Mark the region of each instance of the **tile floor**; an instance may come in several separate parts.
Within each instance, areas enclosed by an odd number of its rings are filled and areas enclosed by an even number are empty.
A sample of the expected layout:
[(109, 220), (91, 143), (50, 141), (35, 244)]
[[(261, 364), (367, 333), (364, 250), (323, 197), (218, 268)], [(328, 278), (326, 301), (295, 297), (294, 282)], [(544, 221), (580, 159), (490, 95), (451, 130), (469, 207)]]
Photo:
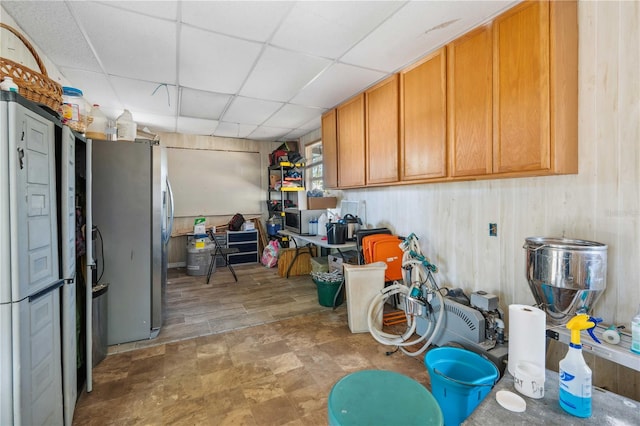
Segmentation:
[(348, 373), (364, 369), (386, 369), (406, 374), (429, 388), (429, 379), (421, 357), (411, 358), (398, 352), (388, 356), (389, 347), (378, 344), (368, 333), (352, 334), (347, 325), (346, 304), (334, 310), (318, 305), (315, 286), (308, 276), (285, 279), (278, 277), (276, 271), (259, 266), (237, 267), (239, 282), (235, 283), (227, 270), (219, 270), (207, 286), (204, 277), (188, 277), (180, 271), (172, 271), (168, 288), (169, 302), (167, 324), (157, 339), (111, 347), (107, 358), (94, 369), (94, 387), (90, 394), (83, 392), (78, 399), (73, 425), (183, 425), (327, 425), (327, 398), (333, 384)]

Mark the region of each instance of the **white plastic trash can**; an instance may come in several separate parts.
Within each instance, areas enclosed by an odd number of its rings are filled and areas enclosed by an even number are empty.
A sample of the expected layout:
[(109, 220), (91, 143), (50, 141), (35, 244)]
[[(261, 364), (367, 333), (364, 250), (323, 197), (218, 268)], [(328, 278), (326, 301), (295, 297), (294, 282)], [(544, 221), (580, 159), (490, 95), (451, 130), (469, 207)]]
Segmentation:
[[(348, 322), (349, 327), (352, 333), (369, 332), (367, 315), (370, 304), (374, 297), (384, 289), (384, 275), (387, 265), (385, 262), (376, 262), (371, 264), (359, 265), (344, 264), (344, 271), (347, 300)], [(381, 311), (375, 321), (376, 328), (381, 328), (382, 324), (383, 312)]]

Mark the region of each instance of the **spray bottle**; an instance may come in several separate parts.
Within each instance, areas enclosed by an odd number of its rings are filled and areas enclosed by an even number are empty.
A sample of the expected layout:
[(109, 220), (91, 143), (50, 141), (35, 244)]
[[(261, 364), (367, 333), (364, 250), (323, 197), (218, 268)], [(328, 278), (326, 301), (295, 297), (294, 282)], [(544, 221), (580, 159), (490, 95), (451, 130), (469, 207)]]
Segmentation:
[(593, 331), (597, 323), (603, 320), (599, 318), (593, 318), (586, 314), (578, 314), (567, 323), (566, 327), (571, 330), (571, 340), (568, 353), (559, 363), (559, 403), (561, 407), (570, 414), (582, 418), (587, 418), (591, 416), (592, 410), (591, 398), (592, 386), (592, 372), (586, 363), (582, 354), (582, 346), (580, 340), (580, 336), (581, 330), (587, 330), (591, 337), (597, 343), (601, 343), (594, 334)]

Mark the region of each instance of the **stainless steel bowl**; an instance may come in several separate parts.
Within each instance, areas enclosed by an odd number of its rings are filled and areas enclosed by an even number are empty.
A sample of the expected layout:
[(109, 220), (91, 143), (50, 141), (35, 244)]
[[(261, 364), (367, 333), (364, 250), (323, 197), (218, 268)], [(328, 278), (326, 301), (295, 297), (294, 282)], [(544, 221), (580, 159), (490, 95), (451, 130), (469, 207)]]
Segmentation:
[(606, 287), (607, 259), (607, 245), (592, 241), (557, 238), (530, 237), (525, 239), (526, 261), (526, 275), (529, 286), (539, 307), (546, 312), (548, 321), (556, 325), (565, 323), (577, 313), (590, 313), (595, 303)]

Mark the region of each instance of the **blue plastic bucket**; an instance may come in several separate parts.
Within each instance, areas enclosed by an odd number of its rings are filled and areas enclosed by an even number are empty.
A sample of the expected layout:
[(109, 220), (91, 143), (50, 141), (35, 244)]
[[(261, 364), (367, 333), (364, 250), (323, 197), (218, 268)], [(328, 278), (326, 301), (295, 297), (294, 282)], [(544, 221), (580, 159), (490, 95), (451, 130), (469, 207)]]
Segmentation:
[(276, 236), (280, 230), (280, 224), (276, 223), (267, 223), (267, 232), (269, 236)]
[(430, 350), (426, 355), (424, 360), (431, 380), (431, 391), (440, 406), (443, 413), (445, 426), (457, 426), (467, 418), (487, 395), (498, 380), (499, 374), (498, 370), (492, 362), (473, 352), (464, 349), (452, 347), (441, 347)]

